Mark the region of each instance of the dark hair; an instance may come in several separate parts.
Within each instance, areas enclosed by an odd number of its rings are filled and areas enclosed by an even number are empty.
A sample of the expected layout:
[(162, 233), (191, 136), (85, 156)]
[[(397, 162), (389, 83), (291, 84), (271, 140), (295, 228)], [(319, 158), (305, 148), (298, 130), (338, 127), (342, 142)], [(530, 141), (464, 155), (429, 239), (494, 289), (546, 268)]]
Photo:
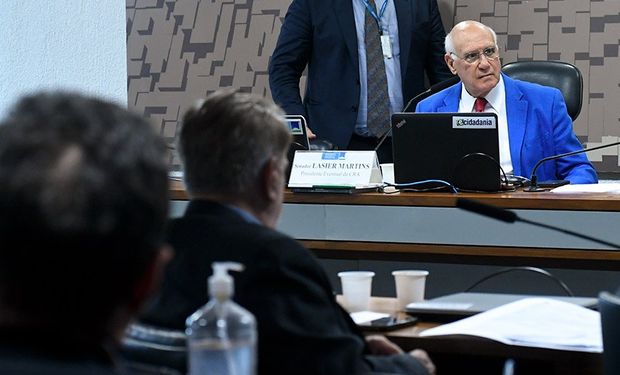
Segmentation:
[(86, 324), (89, 328), (87, 335), (105, 335), (110, 318), (115, 309), (130, 299), (132, 290), (160, 247), (167, 214), (168, 196), (166, 153), (165, 144), (144, 119), (116, 105), (101, 100), (68, 93), (43, 93), (21, 99), (0, 127), (0, 305), (2, 309), (19, 315), (20, 324), (31, 324), (80, 330)]
[(255, 95), (226, 90), (222, 90), (211, 95), (198, 106), (185, 114), (179, 140), (179, 153), (183, 163), (185, 180), (188, 191), (192, 194), (205, 193), (252, 198), (258, 176), (267, 160), (274, 156), (284, 158), (289, 146), (291, 137), (283, 118), (283, 111), (270, 100)]

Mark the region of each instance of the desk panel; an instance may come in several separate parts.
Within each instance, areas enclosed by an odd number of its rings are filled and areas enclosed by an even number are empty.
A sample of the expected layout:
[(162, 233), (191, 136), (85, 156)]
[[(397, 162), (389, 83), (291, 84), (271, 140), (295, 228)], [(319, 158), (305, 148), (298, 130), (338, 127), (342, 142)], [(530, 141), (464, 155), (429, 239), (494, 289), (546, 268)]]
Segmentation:
[[(279, 229), (298, 239), (340, 241), (356, 241), (433, 244), (520, 247), (537, 247), (579, 249), (610, 249), (604, 246), (564, 234), (522, 223), (509, 224), (450, 207), (390, 206), (327, 204), (320, 203), (286, 203), (278, 225)], [(620, 223), (620, 212), (539, 210), (533, 209), (525, 210), (519, 209), (514, 211), (523, 218), (550, 224), (620, 244), (620, 230), (617, 230)]]
[[(620, 243), (620, 196), (609, 194), (565, 194), (516, 192), (499, 194), (445, 193), (407, 193), (389, 194), (371, 193), (352, 195), (330, 194), (298, 194), (286, 192), (282, 215), (277, 228), (300, 240), (308, 247), (324, 257), (405, 261), (418, 260), (441, 262), (489, 264), (521, 264), (573, 268), (620, 270), (620, 251), (564, 234), (522, 223), (508, 224), (454, 208), (457, 196), (476, 199), (489, 204), (514, 210), (521, 217), (575, 231), (611, 242)], [(187, 197), (181, 183), (171, 182), (171, 216), (178, 216), (184, 211)]]

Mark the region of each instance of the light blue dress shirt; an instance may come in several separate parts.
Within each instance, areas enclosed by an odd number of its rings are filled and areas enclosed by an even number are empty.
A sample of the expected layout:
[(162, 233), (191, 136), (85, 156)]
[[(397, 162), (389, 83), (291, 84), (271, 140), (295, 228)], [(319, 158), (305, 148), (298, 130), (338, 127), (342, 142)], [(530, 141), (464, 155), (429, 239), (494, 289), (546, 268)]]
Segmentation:
[[(392, 50), (392, 58), (390, 59), (384, 57), (384, 61), (386, 70), (391, 113), (400, 112), (403, 107), (402, 83), (400, 61), (400, 52), (398, 28), (395, 6), (393, 0), (387, 0), (387, 6), (381, 20), (381, 25), (384, 35), (388, 34), (390, 38)], [(363, 0), (352, 0), (355, 20), (358, 45), (360, 88), (360, 95), (358, 111), (358, 115), (355, 128), (355, 133), (364, 136), (368, 136), (367, 121), (367, 79), (366, 56), (364, 37), (365, 12), (367, 11)], [(376, 7), (378, 13), (385, 0), (374, 0)]]
[(247, 211), (239, 207), (234, 205), (228, 204), (229, 205), (225, 205), (234, 211), (242, 217), (244, 221), (254, 224), (263, 225), (256, 217)]

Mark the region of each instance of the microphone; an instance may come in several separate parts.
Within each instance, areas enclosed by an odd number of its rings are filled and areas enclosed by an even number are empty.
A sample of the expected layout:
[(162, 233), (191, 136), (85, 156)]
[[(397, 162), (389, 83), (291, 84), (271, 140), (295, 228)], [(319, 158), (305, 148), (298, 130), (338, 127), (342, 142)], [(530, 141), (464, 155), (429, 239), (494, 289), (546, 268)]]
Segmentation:
[(509, 223), (513, 223), (518, 220), (518, 216), (514, 212), (500, 208), (495, 206), (484, 204), (478, 201), (469, 199), (461, 198), (457, 198), (456, 203), (456, 207), (463, 209), (467, 211), (475, 213)]
[[(423, 99), (446, 88), (455, 84), (460, 81), (460, 77), (456, 75), (448, 79), (440, 82), (432, 86), (428, 89), (413, 97), (404, 107), (401, 112), (406, 112), (414, 103), (416, 104)], [(391, 133), (391, 128), (387, 132), (382, 135), (377, 145), (374, 150), (376, 152)]]
[(392, 132), (392, 131), (391, 127), (389, 130), (384, 133), (374, 149), (375, 153), (379, 149), (386, 139)]
[(538, 192), (545, 191), (545, 189), (539, 187), (537, 179), (536, 172), (539, 166), (546, 161), (553, 160), (565, 157), (587, 152), (609, 147), (613, 146), (620, 145), (620, 141), (608, 144), (599, 146), (591, 148), (584, 148), (580, 150), (551, 156), (542, 159), (537, 162), (532, 170), (530, 181), (530, 187), (523, 191), (532, 192)]
[(575, 232), (570, 230), (564, 229), (547, 224), (534, 221), (522, 218), (512, 211), (479, 202), (474, 200), (463, 198), (457, 198), (456, 203), (456, 207), (471, 212), (509, 223), (513, 223), (518, 221), (556, 231), (607, 246), (616, 249), (620, 249), (620, 245), (602, 240), (586, 235)]
[(415, 104), (415, 105), (423, 99), (457, 83), (461, 80), (457, 74), (455, 76), (431, 86), (429, 89), (418, 94), (408, 101), (401, 112), (407, 112), (410, 107)]

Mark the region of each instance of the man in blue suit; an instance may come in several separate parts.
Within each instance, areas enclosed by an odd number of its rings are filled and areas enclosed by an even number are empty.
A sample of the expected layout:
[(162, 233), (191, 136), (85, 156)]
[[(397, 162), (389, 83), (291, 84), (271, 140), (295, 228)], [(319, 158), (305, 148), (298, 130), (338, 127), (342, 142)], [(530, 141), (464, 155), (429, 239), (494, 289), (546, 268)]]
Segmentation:
[[(384, 130), (389, 129), (390, 113), (401, 111), (405, 103), (425, 88), (425, 71), (431, 84), (450, 78), (450, 74), (443, 61), (443, 40), (445, 35), (436, 0), (293, 0), (288, 10), (269, 66), (270, 84), (273, 99), (289, 114), (301, 114), (307, 118), (309, 127), (317, 137), (331, 141), (340, 149), (374, 149), (381, 136), (369, 131), (367, 125), (367, 67), (365, 39), (365, 16), (372, 14), (379, 26), (383, 39), (389, 40), (388, 46), (383, 46), (384, 64), (387, 77), (387, 94), (389, 98), (389, 114), (386, 108)], [(379, 160), (391, 160), (391, 142), (387, 141), (379, 152)], [(299, 86), (301, 77), (307, 65), (308, 71), (306, 90), (302, 103)]]
[[(416, 112), (495, 112), (498, 116), (498, 124), (500, 151), (500, 162), (505, 172), (520, 176), (529, 177), (535, 164), (545, 157), (578, 150), (583, 148), (572, 130), (572, 122), (567, 112), (563, 97), (559, 90), (552, 88), (512, 79), (501, 73), (501, 69), (496, 34), (492, 29), (478, 22), (472, 21), (463, 21), (455, 26), (446, 38), (444, 59), (450, 70), (461, 78), (461, 82), (442, 91), (420, 102), (416, 108)], [(543, 163), (536, 172), (539, 180), (565, 179), (573, 183), (597, 183), (597, 175), (584, 153)]]

